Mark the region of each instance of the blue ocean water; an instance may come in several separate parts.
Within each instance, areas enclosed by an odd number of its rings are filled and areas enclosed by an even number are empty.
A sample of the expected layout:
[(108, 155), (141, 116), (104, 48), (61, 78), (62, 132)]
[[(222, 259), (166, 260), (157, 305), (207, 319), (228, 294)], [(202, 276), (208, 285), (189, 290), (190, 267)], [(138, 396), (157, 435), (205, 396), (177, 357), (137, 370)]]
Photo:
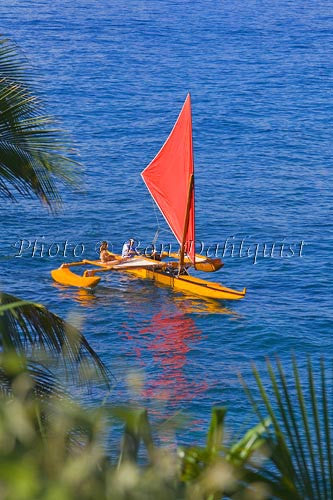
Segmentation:
[[(278, 354), (289, 373), (291, 351), (296, 355), (303, 373), (307, 354), (316, 362), (321, 355), (329, 357), (332, 352), (332, 114), (333, 9), (331, 1), (205, 0), (132, 0), (59, 2), (2, 0), (0, 7), (0, 31), (15, 41), (28, 59), (49, 112), (56, 116), (75, 142), (84, 168), (81, 193), (65, 190), (63, 211), (53, 217), (32, 200), (13, 205), (2, 201), (0, 254), (1, 262), (1, 289), (24, 298), (37, 300), (61, 316), (80, 323), (83, 332), (113, 373), (116, 381), (109, 400), (117, 404), (131, 399), (149, 407), (153, 416), (169, 416), (181, 411), (191, 414), (199, 433), (206, 427), (212, 405), (228, 404), (233, 424), (251, 421), (249, 405), (236, 375), (242, 371), (252, 387), (250, 360), (257, 362), (265, 380), (264, 357)], [(173, 125), (188, 91), (192, 95), (198, 239), (224, 257), (225, 268), (208, 278), (237, 289), (248, 288), (244, 301), (224, 303), (205, 302), (123, 275), (109, 275), (94, 292), (61, 287), (52, 282), (49, 271), (63, 262), (74, 260), (84, 244), (84, 257), (95, 257), (95, 244), (105, 238), (119, 251), (124, 240), (132, 235), (144, 245), (152, 241), (158, 223), (161, 227), (160, 242), (174, 242), (161, 217), (157, 215), (139, 175), (164, 142)], [(141, 390), (127, 389), (135, 374), (143, 380)], [(23, 239), (23, 256), (17, 257)], [(62, 255), (67, 240), (67, 257)], [(95, 394), (96, 403), (102, 394)]]

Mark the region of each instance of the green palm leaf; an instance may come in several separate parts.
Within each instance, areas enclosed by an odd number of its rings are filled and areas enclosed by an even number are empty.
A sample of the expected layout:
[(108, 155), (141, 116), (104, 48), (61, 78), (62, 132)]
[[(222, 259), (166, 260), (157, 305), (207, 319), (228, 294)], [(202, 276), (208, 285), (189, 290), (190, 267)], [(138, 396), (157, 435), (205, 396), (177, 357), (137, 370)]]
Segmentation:
[[(0, 397), (8, 396), (12, 394), (13, 390), (13, 383), (15, 386), (15, 379), (17, 384), (17, 377), (22, 374), (29, 376), (24, 378), (24, 388), (30, 391), (39, 399), (43, 399), (51, 397), (62, 397), (66, 394), (66, 390), (56, 379), (53, 372), (43, 365), (32, 360), (28, 361), (24, 356), (19, 356), (13, 353), (5, 353), (7, 354), (2, 354), (0, 362)], [(32, 383), (27, 386), (28, 381)]]
[(82, 334), (75, 328), (39, 304), (20, 300), (8, 294), (0, 293), (0, 347), (5, 352), (14, 352), (21, 354), (32, 353), (34, 357), (38, 356), (39, 358), (47, 353), (55, 355), (56, 359), (61, 360), (66, 369), (66, 375), (70, 374), (74, 381), (80, 380), (89, 381), (92, 374), (91, 368), (108, 383), (109, 377), (107, 370), (97, 354)]
[(21, 196), (28, 197), (36, 196), (53, 210), (61, 205), (61, 196), (55, 180), (59, 181), (64, 185), (69, 185), (73, 186), (77, 184), (77, 169), (78, 163), (73, 160), (69, 141), (62, 130), (55, 128), (53, 118), (44, 115), (42, 106), (39, 100), (33, 95), (24, 79), (24, 73), (22, 67), (22, 61), (16, 53), (15, 47), (5, 39), (0, 37), (0, 196), (14, 201), (18, 192)]
[(0, 75), (7, 78), (17, 82), (24, 82), (25, 78), (24, 71), (24, 60), (19, 56), (19, 52), (16, 48), (15, 44), (4, 37), (0, 34)]
[(272, 397), (265, 389), (257, 369), (253, 366), (253, 371), (262, 402), (257, 401), (254, 396), (254, 391), (249, 388), (242, 378), (242, 382), (254, 408), (262, 423), (264, 418), (258, 408), (264, 406), (273, 424), (270, 436), (273, 444), (272, 449), (271, 460), (278, 474), (274, 484), (274, 490), (279, 491), (278, 498), (288, 499), (330, 500), (333, 495), (333, 486), (332, 451), (331, 442), (333, 419), (332, 412), (328, 405), (329, 391), (326, 380), (326, 370), (323, 360), (320, 365), (320, 380), (315, 380), (312, 363), (309, 358), (307, 364), (307, 377), (301, 378), (296, 360), (292, 358), (292, 378), (288, 378), (278, 358), (275, 372), (270, 361), (266, 361), (271, 385)]

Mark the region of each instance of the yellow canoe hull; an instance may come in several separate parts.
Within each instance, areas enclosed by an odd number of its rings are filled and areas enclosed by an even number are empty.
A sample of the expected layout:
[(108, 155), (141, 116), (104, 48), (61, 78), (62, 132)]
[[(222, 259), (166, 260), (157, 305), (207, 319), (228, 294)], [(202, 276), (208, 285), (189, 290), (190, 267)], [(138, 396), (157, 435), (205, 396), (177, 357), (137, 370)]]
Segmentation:
[(237, 291), (223, 286), (217, 283), (207, 281), (202, 279), (187, 275), (176, 277), (160, 271), (154, 271), (146, 269), (135, 269), (131, 270), (127, 270), (126, 272), (140, 278), (147, 279), (151, 279), (163, 285), (170, 287), (175, 290), (197, 295), (203, 297), (211, 298), (221, 300), (238, 300), (243, 298), (246, 293), (246, 287), (241, 291)]
[(92, 288), (96, 286), (100, 282), (101, 278), (97, 276), (87, 277), (89, 276), (81, 276), (77, 274), (72, 272), (68, 267), (61, 267), (51, 271), (51, 275), (54, 280), (59, 283), (63, 285), (69, 286), (73, 286), (85, 288)]
[[(195, 269), (199, 271), (206, 272), (214, 272), (222, 268), (225, 264), (218, 258), (214, 258), (204, 257), (200, 254), (196, 254), (195, 257), (196, 261), (195, 262)], [(170, 257), (179, 260), (179, 253), (162, 253), (162, 259), (166, 257)], [(184, 263), (191, 263), (189, 258), (185, 257)]]
[(214, 272), (222, 268), (224, 264), (223, 263), (220, 259), (216, 258), (217, 259), (207, 259), (206, 261), (200, 262), (196, 262), (195, 265), (195, 269), (200, 271), (207, 272)]

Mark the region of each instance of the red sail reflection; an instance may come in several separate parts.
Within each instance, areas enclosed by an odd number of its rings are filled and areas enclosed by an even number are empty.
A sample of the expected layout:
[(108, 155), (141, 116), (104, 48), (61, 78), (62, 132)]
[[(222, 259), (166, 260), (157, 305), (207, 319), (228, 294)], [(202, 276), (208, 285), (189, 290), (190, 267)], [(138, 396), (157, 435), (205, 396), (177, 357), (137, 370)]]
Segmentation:
[(176, 314), (172, 315), (161, 312), (154, 315), (149, 326), (144, 328), (139, 331), (141, 343), (143, 341), (144, 347), (152, 353), (154, 364), (159, 373), (157, 377), (147, 381), (143, 394), (144, 396), (156, 399), (179, 401), (191, 400), (198, 394), (207, 390), (208, 384), (202, 381), (190, 380), (192, 376), (197, 377), (199, 373), (195, 372), (189, 373), (187, 354), (191, 349), (193, 344), (198, 342), (202, 337), (202, 333), (193, 320), (178, 311)]

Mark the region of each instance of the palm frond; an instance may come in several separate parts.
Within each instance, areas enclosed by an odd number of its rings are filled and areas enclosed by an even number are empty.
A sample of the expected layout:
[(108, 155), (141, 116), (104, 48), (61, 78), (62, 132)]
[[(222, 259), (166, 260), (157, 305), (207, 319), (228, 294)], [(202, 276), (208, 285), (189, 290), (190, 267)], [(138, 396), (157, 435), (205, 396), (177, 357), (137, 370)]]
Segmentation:
[(50, 208), (55, 210), (61, 205), (61, 196), (56, 181), (64, 185), (77, 186), (78, 182), (78, 163), (72, 158), (73, 154), (70, 143), (64, 132), (54, 126), (54, 120), (50, 117), (44, 115), (43, 107), (40, 101), (31, 91), (27, 84), (21, 76), (20, 70), (22, 62), (19, 56), (15, 56), (15, 48), (7, 41), (0, 37), (0, 197), (16, 200), (17, 193), (25, 197), (32, 197), (36, 196)]
[(10, 294), (0, 293), (0, 344), (3, 351), (14, 351), (18, 353), (23, 353), (31, 352), (38, 355), (48, 353), (55, 355), (60, 359), (66, 368), (71, 368), (65, 372), (72, 374), (73, 380), (78, 380), (80, 374), (87, 382), (91, 377), (91, 367), (108, 383), (109, 375), (107, 370), (97, 354), (82, 334), (75, 328), (39, 304), (20, 300)]
[(28, 360), (23, 356), (19, 356), (13, 353), (7, 353), (1, 355), (0, 370), (0, 396), (8, 396), (13, 394), (13, 385), (17, 385), (18, 376), (23, 374), (25, 376), (24, 381), (25, 391), (29, 391), (40, 400), (46, 398), (58, 396), (62, 397), (66, 395), (66, 390), (54, 376), (53, 372), (45, 366), (33, 360)]
[(0, 75), (7, 78), (17, 82), (22, 82), (25, 80), (24, 75), (24, 66), (25, 62), (23, 57), (21, 57), (17, 48), (15, 44), (11, 41), (2, 35), (0, 35)]
[[(332, 450), (330, 441), (332, 433), (333, 416), (331, 410), (328, 406), (329, 392), (326, 381), (326, 369), (322, 360), (319, 371), (321, 379), (316, 381), (313, 374), (313, 367), (309, 358), (307, 364), (307, 377), (301, 378), (296, 359), (292, 358), (292, 381), (288, 378), (278, 358), (276, 363), (277, 369), (275, 374), (271, 361), (267, 361), (268, 372), (272, 388), (272, 398), (264, 388), (262, 380), (255, 366), (253, 371), (261, 399), (261, 405), (255, 398), (252, 392), (243, 380), (243, 384), (254, 408), (258, 412), (259, 406), (264, 406), (273, 424), (273, 437), (274, 445), (271, 460), (279, 474), (280, 492), (279, 498), (290, 499), (305, 499), (313, 500), (317, 499), (328, 500), (332, 498), (333, 489)], [(263, 423), (261, 414), (260, 418)]]

